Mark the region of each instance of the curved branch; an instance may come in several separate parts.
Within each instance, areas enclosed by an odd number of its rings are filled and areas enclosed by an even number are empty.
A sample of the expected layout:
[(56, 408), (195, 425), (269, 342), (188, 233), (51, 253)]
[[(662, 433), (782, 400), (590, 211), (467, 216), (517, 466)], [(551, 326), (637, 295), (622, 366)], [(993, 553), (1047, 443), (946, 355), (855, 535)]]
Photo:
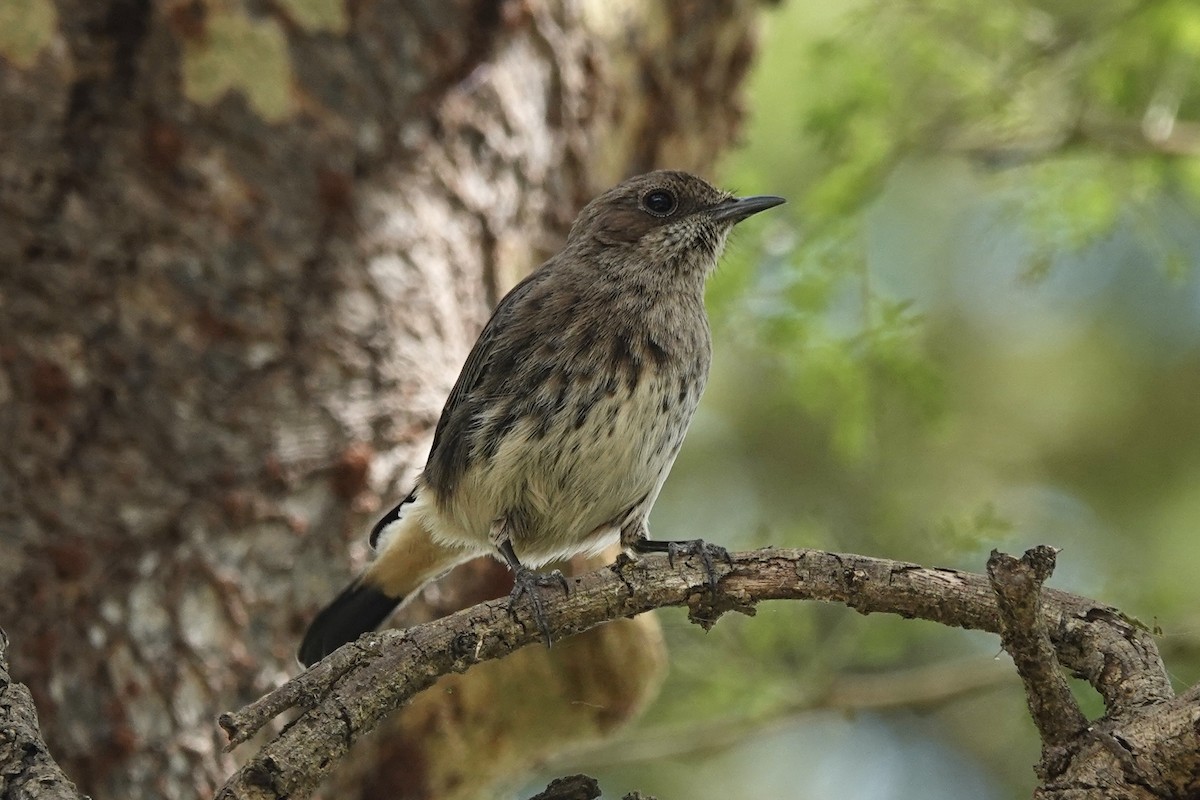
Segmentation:
[[(253, 705), (220, 718), (233, 746), (245, 741), (271, 719), (292, 706), (304, 712), (228, 781), (218, 798), (305, 798), (354, 742), (400, 705), (448, 672), (458, 672), (541, 640), (524, 606), (510, 614), (506, 600), (480, 604), (439, 620), (406, 630), (369, 633)], [(547, 603), (547, 620), (557, 640), (612, 620), (667, 606), (688, 605), (692, 621), (709, 625), (728, 610), (750, 613), (759, 601), (777, 599), (817, 600), (844, 603), (863, 614), (881, 612), (930, 620), (951, 626), (1000, 632), (1000, 615), (987, 576), (848, 554), (770, 548), (734, 555), (728, 564), (716, 564), (717, 590), (708, 590), (707, 576), (697, 559), (677, 560), (673, 568), (664, 556), (651, 556), (572, 578), (570, 595)], [(1116, 610), (1068, 593), (1045, 589), (1041, 591), (1040, 623), (1054, 644), (1061, 663), (1097, 688), (1112, 715), (1169, 700), (1174, 695), (1151, 635)]]

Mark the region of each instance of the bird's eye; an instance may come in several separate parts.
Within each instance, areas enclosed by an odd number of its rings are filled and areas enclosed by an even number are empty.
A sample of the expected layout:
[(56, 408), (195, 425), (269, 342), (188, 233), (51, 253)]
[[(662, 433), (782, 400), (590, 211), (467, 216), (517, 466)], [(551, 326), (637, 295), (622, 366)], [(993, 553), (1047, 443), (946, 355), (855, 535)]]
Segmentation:
[(642, 204), (645, 210), (656, 216), (664, 217), (669, 215), (677, 209), (677, 201), (675, 195), (670, 191), (663, 189), (655, 189), (645, 194), (642, 199)]

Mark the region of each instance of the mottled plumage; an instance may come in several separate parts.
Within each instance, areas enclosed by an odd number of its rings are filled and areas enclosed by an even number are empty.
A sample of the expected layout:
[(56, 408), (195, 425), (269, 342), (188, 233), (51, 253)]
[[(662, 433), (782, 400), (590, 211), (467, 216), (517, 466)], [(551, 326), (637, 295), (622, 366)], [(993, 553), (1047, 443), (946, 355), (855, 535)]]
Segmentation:
[(660, 171), (630, 179), (592, 201), (574, 222), (564, 249), (523, 280), (499, 303), (470, 354), (438, 420), (428, 461), (412, 492), (376, 525), (370, 540), (379, 553), (361, 577), (315, 619), (300, 650), (307, 665), (377, 624), (405, 597), (459, 562), (487, 553), (502, 555), (517, 572), (517, 593), (530, 592), (540, 616), (535, 577), (526, 569), (580, 553), (595, 552), (620, 539), (627, 548), (642, 549), (647, 517), (679, 449), (706, 382), (712, 352), (703, 301), (704, 285), (735, 222), (784, 201), (771, 197), (737, 199), (684, 172)]

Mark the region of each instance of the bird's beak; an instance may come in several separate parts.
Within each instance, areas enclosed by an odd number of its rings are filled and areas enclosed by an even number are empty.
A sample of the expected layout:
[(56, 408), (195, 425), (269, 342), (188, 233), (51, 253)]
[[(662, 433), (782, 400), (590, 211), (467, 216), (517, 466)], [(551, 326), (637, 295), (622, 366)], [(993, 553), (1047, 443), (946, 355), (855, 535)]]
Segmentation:
[(777, 206), (786, 202), (784, 198), (773, 196), (750, 196), (752, 197), (732, 198), (711, 207), (709, 214), (714, 221), (729, 221), (733, 223), (739, 222), (758, 212)]

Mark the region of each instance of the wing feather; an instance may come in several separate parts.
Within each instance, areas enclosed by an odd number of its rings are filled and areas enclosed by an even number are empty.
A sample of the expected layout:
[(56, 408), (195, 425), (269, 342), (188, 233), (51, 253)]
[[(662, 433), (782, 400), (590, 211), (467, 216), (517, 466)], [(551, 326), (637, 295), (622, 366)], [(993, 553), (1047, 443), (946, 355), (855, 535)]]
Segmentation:
[(538, 291), (543, 281), (548, 264), (532, 273), (514, 287), (498, 304), (473, 347), (445, 404), (435, 430), (429, 457), (423, 478), (439, 497), (444, 497), (452, 490), (476, 456), (469, 433), (487, 407), (490, 398), (513, 392), (515, 374), (526, 353), (536, 345), (539, 311), (535, 306), (540, 303)]

